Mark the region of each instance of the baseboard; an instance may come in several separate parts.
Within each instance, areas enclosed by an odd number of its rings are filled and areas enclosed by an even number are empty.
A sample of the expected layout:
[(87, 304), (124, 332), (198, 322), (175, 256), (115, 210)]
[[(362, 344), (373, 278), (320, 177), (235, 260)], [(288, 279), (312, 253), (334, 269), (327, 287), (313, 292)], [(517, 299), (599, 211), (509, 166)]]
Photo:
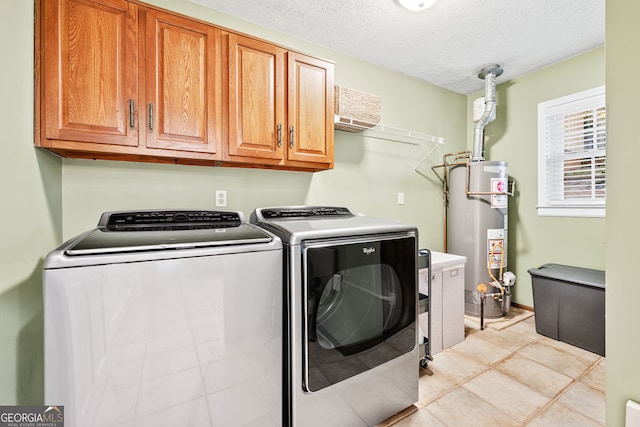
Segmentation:
[(389, 427), (403, 419), (414, 413), (418, 411), (417, 405), (413, 404), (389, 418), (381, 423), (376, 425), (375, 427)]
[(513, 302), (512, 301), (511, 305), (518, 308), (529, 311), (534, 312), (534, 307), (529, 306)]

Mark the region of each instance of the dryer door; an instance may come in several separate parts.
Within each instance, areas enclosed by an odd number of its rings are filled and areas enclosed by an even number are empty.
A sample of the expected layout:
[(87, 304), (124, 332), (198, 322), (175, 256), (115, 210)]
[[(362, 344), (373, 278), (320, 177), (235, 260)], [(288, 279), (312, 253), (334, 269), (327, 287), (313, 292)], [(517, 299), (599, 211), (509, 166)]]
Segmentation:
[(303, 326), (304, 336), (303, 388), (311, 393), (363, 372), (413, 350), (416, 344), (416, 315), (417, 271), (416, 262), (417, 252), (415, 236), (405, 234), (357, 240), (343, 240), (318, 242), (304, 245), (305, 285)]

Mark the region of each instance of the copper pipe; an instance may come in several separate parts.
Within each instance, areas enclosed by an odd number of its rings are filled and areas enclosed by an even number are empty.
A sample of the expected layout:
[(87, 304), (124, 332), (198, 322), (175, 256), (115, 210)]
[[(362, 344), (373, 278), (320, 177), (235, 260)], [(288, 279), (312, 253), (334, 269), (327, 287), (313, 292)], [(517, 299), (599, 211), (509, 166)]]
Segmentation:
[(447, 235), (448, 213), (447, 215), (448, 207), (448, 198), (447, 175), (447, 168), (445, 168), (443, 174), (444, 179), (443, 180), (443, 252), (447, 254)]
[(475, 191), (473, 192), (469, 190), (470, 178), (470, 163), (468, 160), (466, 163), (466, 181), (465, 192), (467, 196), (472, 195), (503, 195), (512, 196), (513, 194), (514, 193), (508, 191), (506, 192), (483, 192)]
[[(447, 213), (448, 203), (448, 171), (451, 166), (468, 165), (468, 160), (472, 154), (468, 151), (460, 151), (458, 152), (443, 154), (443, 163), (439, 165), (435, 165), (431, 167), (432, 170), (443, 184), (443, 249), (446, 254), (447, 251), (447, 231), (448, 217)], [(444, 168), (442, 179), (436, 171), (437, 168)], [(454, 161), (450, 163), (447, 158), (455, 156)], [(464, 162), (459, 161), (462, 159), (468, 159)]]

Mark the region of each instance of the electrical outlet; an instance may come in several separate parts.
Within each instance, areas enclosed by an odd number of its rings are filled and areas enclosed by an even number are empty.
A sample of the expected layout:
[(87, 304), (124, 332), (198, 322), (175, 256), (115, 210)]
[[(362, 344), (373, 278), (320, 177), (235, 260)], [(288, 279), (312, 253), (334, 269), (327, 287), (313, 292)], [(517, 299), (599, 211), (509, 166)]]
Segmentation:
[(404, 205), (404, 194), (403, 192), (399, 192), (397, 196), (397, 204), (400, 205)]
[(227, 205), (227, 194), (226, 190), (216, 190), (215, 198), (216, 196), (215, 203), (216, 207), (226, 207)]

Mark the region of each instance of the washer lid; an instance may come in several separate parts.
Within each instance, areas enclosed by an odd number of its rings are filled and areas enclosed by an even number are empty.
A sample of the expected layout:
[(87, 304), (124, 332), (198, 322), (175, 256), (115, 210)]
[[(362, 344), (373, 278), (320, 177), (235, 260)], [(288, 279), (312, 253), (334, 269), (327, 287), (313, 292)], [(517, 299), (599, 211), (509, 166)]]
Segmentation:
[(110, 231), (102, 228), (98, 228), (90, 232), (83, 238), (75, 242), (64, 251), (66, 255), (85, 255), (178, 249), (263, 243), (272, 241), (272, 237), (263, 231), (248, 224), (243, 224), (237, 227), (229, 228), (191, 229), (175, 230), (125, 231)]
[(68, 255), (86, 255), (148, 251), (248, 244), (270, 242), (272, 237), (258, 228), (246, 223), (241, 212), (227, 211), (177, 210), (147, 210), (145, 211), (125, 211), (107, 212), (102, 214), (97, 228), (87, 233), (67, 247), (64, 252)]

